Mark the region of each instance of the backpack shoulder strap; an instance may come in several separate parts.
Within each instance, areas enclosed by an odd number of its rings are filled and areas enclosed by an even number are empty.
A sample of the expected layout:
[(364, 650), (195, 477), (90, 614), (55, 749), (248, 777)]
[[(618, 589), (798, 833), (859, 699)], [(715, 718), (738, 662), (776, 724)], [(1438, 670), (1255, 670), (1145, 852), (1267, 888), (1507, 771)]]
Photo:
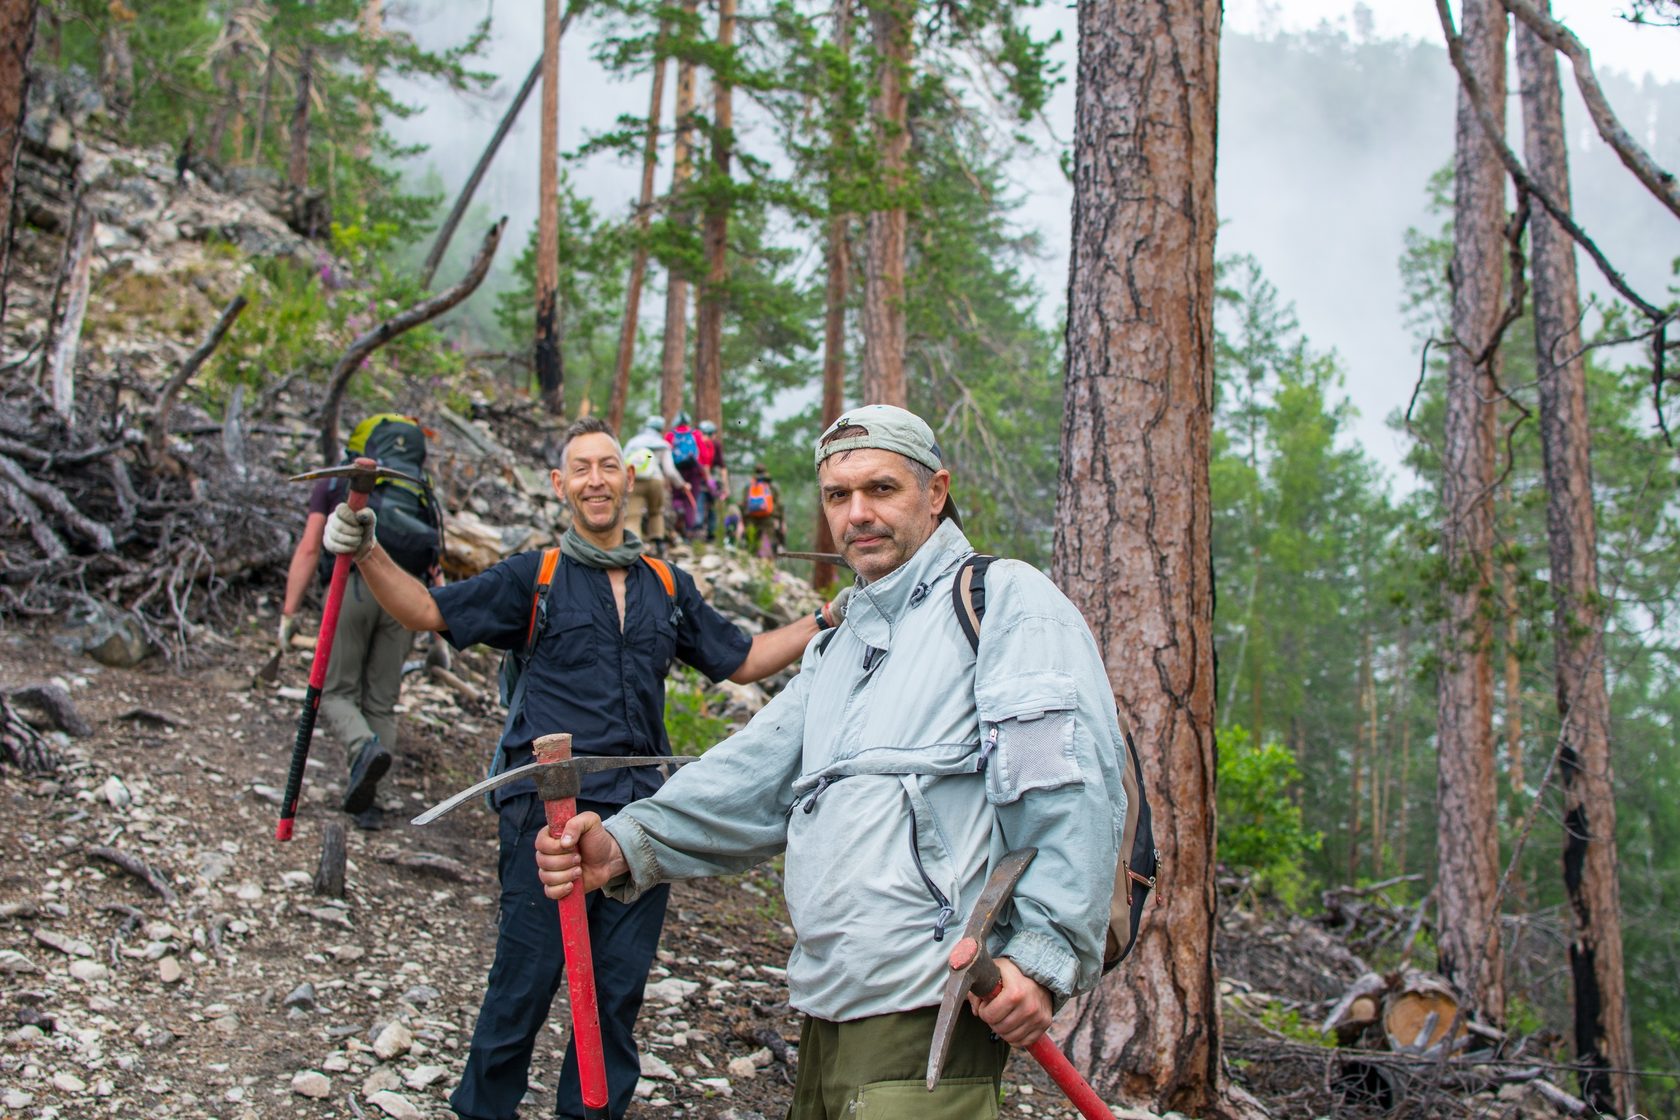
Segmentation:
[(993, 556), (976, 553), (966, 558), (958, 569), (952, 588), (953, 607), (959, 625), (972, 648), (977, 652), (979, 643), (979, 630), (985, 609), (985, 576), (988, 568), (997, 558)]
[(644, 553), (641, 558), (654, 572), (659, 579), (668, 597), (674, 601), (676, 597), (676, 590), (673, 572), (668, 564), (664, 560)]
[(540, 629), (540, 621), (546, 613), (546, 601), (561, 554), (560, 549), (556, 547), (545, 550), (534, 589), (527, 633), (521, 652), (524, 659), (529, 657)]

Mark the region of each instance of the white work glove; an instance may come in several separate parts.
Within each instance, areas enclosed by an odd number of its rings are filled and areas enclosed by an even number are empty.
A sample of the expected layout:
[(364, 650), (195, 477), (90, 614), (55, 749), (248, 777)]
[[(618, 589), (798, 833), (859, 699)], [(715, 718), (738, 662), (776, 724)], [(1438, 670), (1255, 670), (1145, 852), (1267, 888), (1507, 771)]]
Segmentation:
[(837, 626), (844, 620), (849, 601), (853, 594), (854, 589), (851, 585), (842, 588), (832, 600), (824, 608), (826, 617), (831, 626)]
[(278, 646), (283, 651), (289, 651), (291, 647), (291, 642), (298, 630), (298, 625), (295, 615), (289, 614), (281, 614), (278, 632)]
[(375, 542), (376, 515), (372, 509), (365, 508), (354, 512), (347, 503), (340, 503), (326, 523), (324, 534), (324, 546), (330, 552), (336, 555), (350, 554), (356, 562), (363, 560), (371, 550)]

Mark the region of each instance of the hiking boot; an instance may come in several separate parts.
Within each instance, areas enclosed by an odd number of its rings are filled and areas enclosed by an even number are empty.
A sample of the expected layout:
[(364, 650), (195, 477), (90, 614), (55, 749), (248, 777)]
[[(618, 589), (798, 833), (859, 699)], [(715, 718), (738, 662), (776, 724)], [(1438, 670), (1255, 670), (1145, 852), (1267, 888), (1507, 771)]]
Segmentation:
[(363, 744), (351, 766), (342, 808), (346, 813), (359, 814), (373, 805), (379, 782), (388, 770), (392, 761), (391, 753), (381, 745), (377, 736), (373, 736)]
[(365, 809), (352, 815), (352, 819), (357, 828), (364, 831), (379, 831), (385, 827), (385, 812), (378, 804), (373, 804)]

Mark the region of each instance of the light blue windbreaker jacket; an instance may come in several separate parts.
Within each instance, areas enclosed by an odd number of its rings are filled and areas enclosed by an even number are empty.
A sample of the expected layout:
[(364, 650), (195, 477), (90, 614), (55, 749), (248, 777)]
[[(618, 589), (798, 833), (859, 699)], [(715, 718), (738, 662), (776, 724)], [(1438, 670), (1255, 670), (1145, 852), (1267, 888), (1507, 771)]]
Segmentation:
[(951, 592), (955, 571), (973, 548), (958, 528), (946, 521), (901, 568), (854, 593), (844, 622), (824, 648), (821, 635), (806, 648), (801, 671), (747, 726), (674, 775), (655, 796), (630, 805), (605, 824), (624, 850), (631, 874), (607, 890), (625, 900), (658, 883), (740, 871), (786, 850), (785, 893), (796, 941), (787, 969), (792, 1006), (819, 1019), (841, 1021), (938, 1004), (951, 949), (995, 862), (1016, 847), (1037, 846), (1038, 854), (1017, 886), (990, 945), (1061, 999), (1092, 987), (1099, 977), (1125, 807), (1120, 767), (1124, 749), (1104, 666), (1084, 618), (1049, 580), (1024, 562), (998, 561), (986, 575), (986, 610), (977, 657), (957, 624)]

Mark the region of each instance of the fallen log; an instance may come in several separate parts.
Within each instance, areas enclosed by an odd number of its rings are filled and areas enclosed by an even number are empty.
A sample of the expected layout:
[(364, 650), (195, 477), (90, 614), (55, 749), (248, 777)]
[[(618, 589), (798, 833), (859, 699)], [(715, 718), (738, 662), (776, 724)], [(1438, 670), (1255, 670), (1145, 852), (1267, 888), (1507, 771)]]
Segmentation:
[[(1459, 1002), (1452, 988), (1438, 977), (1414, 972), (1403, 976), (1390, 994), (1383, 1012), (1383, 1026), (1390, 1048), (1396, 1051), (1427, 1054), (1437, 1051), (1458, 1018)], [(1468, 1033), (1465, 1023), (1459, 1022), (1449, 1049), (1455, 1049)]]

